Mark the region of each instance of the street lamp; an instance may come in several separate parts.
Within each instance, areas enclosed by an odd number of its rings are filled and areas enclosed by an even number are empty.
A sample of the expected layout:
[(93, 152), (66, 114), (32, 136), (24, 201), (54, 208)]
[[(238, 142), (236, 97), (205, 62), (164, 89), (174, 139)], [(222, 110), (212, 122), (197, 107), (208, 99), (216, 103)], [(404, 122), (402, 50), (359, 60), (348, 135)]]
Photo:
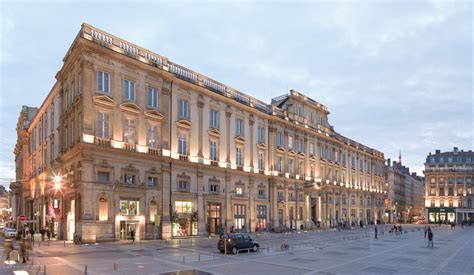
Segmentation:
[(64, 219), (64, 195), (61, 189), (63, 177), (59, 174), (55, 175), (54, 174), (53, 180), (54, 184), (54, 188), (57, 194), (58, 190), (61, 194), (60, 207), (60, 223), (61, 233), (61, 237), (64, 238), (64, 226), (65, 228)]

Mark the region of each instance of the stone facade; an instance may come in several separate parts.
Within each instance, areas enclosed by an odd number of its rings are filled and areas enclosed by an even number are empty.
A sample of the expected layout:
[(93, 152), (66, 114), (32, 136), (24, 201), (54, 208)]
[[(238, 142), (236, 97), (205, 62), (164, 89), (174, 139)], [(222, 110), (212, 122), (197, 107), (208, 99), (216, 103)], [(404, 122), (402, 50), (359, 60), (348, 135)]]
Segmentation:
[(414, 221), (414, 218), (422, 218), (424, 214), (424, 180), (415, 173), (410, 173), (409, 168), (401, 165), (401, 156), (399, 162), (388, 160), (387, 165), (388, 193), (388, 220), (392, 223), (409, 223)]
[[(21, 187), (22, 212), (38, 220), (34, 226), (52, 228), (60, 238), (72, 239), (75, 233), (87, 242), (128, 239), (133, 228), (139, 238), (166, 237), (217, 233), (224, 227), (245, 228), (250, 231), (276, 229), (283, 227), (308, 228), (315, 226), (332, 226), (339, 222), (369, 223), (382, 220), (386, 193), (384, 157), (382, 153), (342, 136), (329, 124), (327, 107), (294, 90), (273, 100), (268, 104), (172, 62), (166, 58), (83, 23), (81, 30), (64, 58), (64, 65), (56, 76), (57, 82), (27, 127), (18, 130), (20, 135), (15, 153), (22, 170), (17, 172), (17, 185)], [(60, 184), (53, 179), (61, 177)]]
[(434, 155), (430, 153), (427, 157), (425, 165), (425, 205), (426, 207), (425, 214), (429, 223), (450, 222), (460, 223), (463, 221), (470, 222), (474, 221), (474, 208), (473, 204), (474, 196), (474, 152), (459, 150), (455, 146), (452, 152), (443, 152), (436, 150)]

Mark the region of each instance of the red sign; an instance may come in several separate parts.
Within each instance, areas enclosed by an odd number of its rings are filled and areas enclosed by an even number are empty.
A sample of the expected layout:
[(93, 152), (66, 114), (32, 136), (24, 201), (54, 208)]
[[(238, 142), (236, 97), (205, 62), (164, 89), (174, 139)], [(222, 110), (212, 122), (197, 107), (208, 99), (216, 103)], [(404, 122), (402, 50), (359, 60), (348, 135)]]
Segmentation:
[(19, 218), (19, 221), (25, 221), (27, 219), (25, 215), (21, 215), (17, 218)]

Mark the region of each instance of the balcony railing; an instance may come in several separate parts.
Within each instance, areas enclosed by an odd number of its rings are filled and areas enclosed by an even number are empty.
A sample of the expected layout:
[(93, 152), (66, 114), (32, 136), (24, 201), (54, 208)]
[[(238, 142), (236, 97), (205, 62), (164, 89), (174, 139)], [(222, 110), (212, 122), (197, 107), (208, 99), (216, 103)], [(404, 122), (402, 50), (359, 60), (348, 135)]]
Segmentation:
[(111, 145), (111, 143), (109, 139), (105, 139), (97, 137), (94, 138), (94, 142), (97, 146), (98, 145), (102, 147), (110, 147)]
[(181, 155), (180, 153), (179, 158), (179, 160), (182, 161), (188, 161), (189, 160), (189, 156), (187, 155)]
[(136, 151), (136, 146), (135, 144), (125, 143), (123, 148), (125, 149), (123, 150), (130, 151)]

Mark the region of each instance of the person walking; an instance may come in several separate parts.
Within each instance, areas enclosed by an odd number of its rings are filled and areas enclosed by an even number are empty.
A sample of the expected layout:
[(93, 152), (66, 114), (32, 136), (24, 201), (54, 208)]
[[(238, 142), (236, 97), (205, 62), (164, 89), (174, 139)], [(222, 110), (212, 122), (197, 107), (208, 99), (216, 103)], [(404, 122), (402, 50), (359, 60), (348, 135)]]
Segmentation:
[(132, 240), (133, 244), (135, 241), (135, 230), (133, 227), (130, 232), (130, 233)]
[(44, 227), (40, 229), (41, 239), (41, 240), (43, 243), (45, 239), (46, 229), (45, 231)]
[(427, 234), (427, 226), (425, 226), (424, 229), (424, 237), (426, 240)]
[(429, 248), (431, 244), (431, 247), (434, 247), (433, 238), (433, 233), (431, 229), (429, 227), (428, 230), (428, 246)]
[(11, 252), (13, 251), (13, 244), (11, 239), (5, 239), (4, 242), (4, 249), (5, 261), (8, 262), (10, 261)]
[(30, 229), (30, 234), (31, 244), (34, 245), (34, 241), (35, 241), (34, 237), (35, 231), (32, 226)]
[(21, 260), (22, 258), (22, 263), (26, 263), (27, 252), (26, 243), (25, 239), (23, 237), (20, 241), (20, 248), (19, 255)]
[(377, 239), (378, 235), (378, 228), (376, 224), (374, 228), (375, 234), (375, 239)]

